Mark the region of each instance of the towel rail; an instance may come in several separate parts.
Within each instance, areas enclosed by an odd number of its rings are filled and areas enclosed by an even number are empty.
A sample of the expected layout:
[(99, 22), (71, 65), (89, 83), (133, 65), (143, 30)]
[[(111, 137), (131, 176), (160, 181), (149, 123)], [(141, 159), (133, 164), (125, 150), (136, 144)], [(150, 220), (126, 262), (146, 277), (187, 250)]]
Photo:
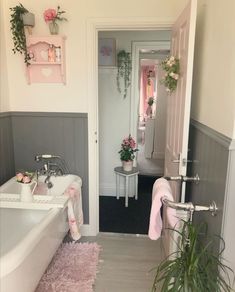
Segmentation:
[(192, 177), (182, 176), (164, 176), (165, 179), (169, 181), (176, 181), (189, 182), (193, 182), (198, 183), (200, 180), (200, 178), (198, 174), (196, 174), (196, 175)]
[(215, 202), (214, 201), (208, 206), (195, 205), (191, 202), (183, 203), (177, 203), (169, 200), (165, 197), (163, 197), (162, 202), (165, 206), (176, 209), (177, 210), (183, 210), (188, 211), (192, 213), (196, 211), (196, 212), (201, 211), (207, 211), (211, 212), (212, 217), (217, 215), (218, 208)]

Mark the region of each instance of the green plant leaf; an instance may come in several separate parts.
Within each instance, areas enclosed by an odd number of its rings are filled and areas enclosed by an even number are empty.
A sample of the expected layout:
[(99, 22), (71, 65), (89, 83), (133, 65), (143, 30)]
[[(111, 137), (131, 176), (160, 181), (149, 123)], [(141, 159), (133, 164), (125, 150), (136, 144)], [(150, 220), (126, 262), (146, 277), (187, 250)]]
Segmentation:
[(127, 95), (128, 86), (129, 87), (131, 83), (131, 73), (132, 69), (131, 60), (131, 54), (125, 51), (126, 50), (122, 50), (118, 52), (117, 57), (117, 66), (118, 68), (116, 80), (117, 82), (117, 88), (119, 93), (124, 95), (123, 96), (125, 99)]
[(27, 51), (26, 40), (26, 38), (24, 30), (24, 26), (23, 22), (22, 15), (28, 12), (28, 11), (20, 2), (17, 6), (10, 8), (11, 14), (11, 18), (10, 22), (11, 26), (10, 28), (12, 33), (13, 39), (13, 43), (14, 47), (13, 50), (14, 54), (17, 52), (21, 53), (19, 54), (24, 54), (24, 60), (27, 65), (29, 64), (30, 57)]
[[(222, 258), (221, 253), (217, 254), (213, 251), (213, 239), (218, 238), (223, 244), (223, 251), (225, 246), (222, 238), (217, 236), (212, 238), (207, 235), (207, 225), (204, 223), (195, 226), (190, 222), (182, 220), (183, 225), (181, 230), (171, 229), (175, 232), (182, 238), (178, 247), (178, 251), (170, 255), (164, 260), (159, 265), (155, 270), (156, 272), (152, 288), (152, 292), (158, 292), (156, 291), (167, 292), (165, 291), (180, 292), (226, 292), (233, 291), (231, 287), (229, 276), (229, 272), (233, 273), (232, 269), (223, 263), (224, 259)], [(160, 291), (159, 289), (159, 285), (161, 285)]]

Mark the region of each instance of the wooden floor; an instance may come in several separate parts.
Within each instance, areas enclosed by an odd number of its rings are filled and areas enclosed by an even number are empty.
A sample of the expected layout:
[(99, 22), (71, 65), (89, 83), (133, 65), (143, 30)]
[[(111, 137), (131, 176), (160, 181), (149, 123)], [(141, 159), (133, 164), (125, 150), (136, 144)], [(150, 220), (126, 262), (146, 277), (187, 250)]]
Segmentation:
[(106, 233), (100, 233), (97, 237), (87, 238), (83, 238), (83, 241), (96, 241), (102, 248), (100, 256), (100, 260), (97, 277), (94, 289), (95, 292), (150, 292), (152, 286), (154, 274), (150, 270), (158, 265), (158, 263), (162, 260), (163, 254), (160, 240), (156, 241), (152, 241), (147, 237), (131, 235), (112, 234)]

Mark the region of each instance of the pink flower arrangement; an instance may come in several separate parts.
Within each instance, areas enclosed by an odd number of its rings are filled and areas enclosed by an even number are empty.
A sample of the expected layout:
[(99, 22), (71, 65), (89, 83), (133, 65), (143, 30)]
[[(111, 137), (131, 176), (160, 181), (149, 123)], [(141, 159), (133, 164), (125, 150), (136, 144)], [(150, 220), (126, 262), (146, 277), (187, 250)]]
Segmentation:
[(47, 9), (44, 13), (44, 18), (45, 22), (47, 22), (52, 21), (56, 19), (57, 14), (55, 9)]
[(133, 161), (135, 157), (134, 153), (138, 151), (138, 149), (136, 147), (136, 143), (134, 139), (133, 139), (130, 134), (128, 137), (123, 139), (121, 146), (121, 150), (118, 152), (120, 155), (120, 159), (123, 161)]
[(33, 177), (33, 174), (28, 172), (20, 172), (16, 174), (16, 178), (17, 182), (26, 184), (31, 182)]
[(60, 16), (66, 12), (64, 11), (60, 11), (60, 6), (57, 7), (57, 11), (54, 9), (50, 9), (52, 8), (45, 10), (45, 11), (43, 15), (44, 17), (44, 19), (46, 23), (51, 22), (56, 22), (56, 20), (61, 21), (66, 21), (68, 20), (64, 17), (62, 17)]

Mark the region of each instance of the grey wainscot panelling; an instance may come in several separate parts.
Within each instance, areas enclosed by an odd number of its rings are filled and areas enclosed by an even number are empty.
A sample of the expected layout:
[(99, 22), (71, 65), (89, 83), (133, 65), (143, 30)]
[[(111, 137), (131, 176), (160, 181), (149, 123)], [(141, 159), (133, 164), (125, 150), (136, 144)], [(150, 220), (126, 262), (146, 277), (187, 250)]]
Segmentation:
[[(190, 160), (193, 160), (193, 163), (189, 163), (188, 175), (194, 175), (198, 173), (201, 181), (197, 184), (190, 183), (187, 187), (187, 196), (189, 200), (198, 205), (208, 205), (213, 201), (215, 201), (219, 209), (218, 215), (214, 217), (208, 212), (194, 213), (194, 222), (200, 222), (204, 221), (208, 223), (208, 228), (211, 235), (222, 235), (223, 214), (225, 205), (225, 200), (226, 184), (229, 152), (229, 148), (231, 141), (229, 138), (192, 119), (190, 127), (189, 149), (189, 156)], [(219, 249), (219, 242), (215, 242), (215, 247)]]
[(11, 118), (9, 113), (0, 113), (0, 184), (4, 183), (6, 181), (11, 177), (15, 174), (14, 158), (13, 142), (12, 129)]
[(34, 171), (41, 166), (33, 160), (36, 154), (50, 154), (59, 155), (65, 160), (69, 167), (71, 173), (78, 175), (82, 178), (83, 184), (83, 201), (84, 223), (89, 224), (89, 207), (88, 184), (88, 127), (87, 114), (83, 113), (64, 113), (18, 112), (11, 112), (12, 122), (13, 139), (15, 163), (15, 170), (25, 169)]

